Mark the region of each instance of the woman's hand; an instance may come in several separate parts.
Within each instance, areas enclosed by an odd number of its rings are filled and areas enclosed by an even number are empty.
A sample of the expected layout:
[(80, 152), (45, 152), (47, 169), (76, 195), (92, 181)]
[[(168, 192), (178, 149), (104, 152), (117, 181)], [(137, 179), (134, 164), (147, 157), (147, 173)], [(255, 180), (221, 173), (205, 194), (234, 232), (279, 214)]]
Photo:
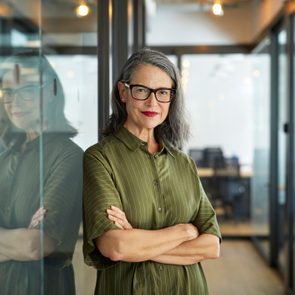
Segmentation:
[(185, 227), (185, 229), (187, 232), (190, 238), (188, 239), (190, 240), (197, 239), (195, 238), (199, 237), (199, 232), (197, 227), (190, 223), (186, 223), (188, 224), (180, 224), (180, 225)]
[(46, 211), (47, 210), (42, 207), (40, 207), (34, 214), (31, 219), (30, 224), (28, 227), (29, 229), (34, 228), (43, 220), (46, 212)]
[(129, 222), (128, 221), (124, 212), (120, 209), (112, 205), (111, 208), (107, 209), (107, 216), (110, 220), (114, 222), (114, 223), (119, 229), (123, 229), (123, 230), (127, 229), (131, 229), (133, 228)]

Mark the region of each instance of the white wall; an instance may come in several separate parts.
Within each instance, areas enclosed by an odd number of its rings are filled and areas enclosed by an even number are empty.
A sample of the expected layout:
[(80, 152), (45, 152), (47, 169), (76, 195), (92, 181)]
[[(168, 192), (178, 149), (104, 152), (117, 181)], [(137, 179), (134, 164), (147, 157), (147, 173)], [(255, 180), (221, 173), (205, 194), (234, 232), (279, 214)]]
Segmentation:
[(216, 17), (209, 11), (201, 11), (198, 4), (167, 4), (157, 5), (155, 11), (153, 8), (148, 15), (147, 45), (218, 45), (229, 45), (243, 43), (252, 43), (259, 34), (271, 21), (279, 12), (282, 9), (284, 0), (254, 0), (247, 2), (241, 2), (237, 8), (229, 8), (225, 9), (225, 14), (221, 17)]
[(251, 15), (252, 7), (249, 5), (242, 4), (240, 9), (230, 9), (225, 11), (224, 17), (214, 17), (210, 11), (206, 12), (199, 11), (198, 5), (192, 4), (186, 5), (158, 5), (156, 12), (153, 16), (150, 16), (148, 23), (147, 44), (152, 45), (188, 45), (203, 44), (214, 45), (218, 44), (223, 45), (241, 43), (247, 43), (251, 41), (252, 28)]

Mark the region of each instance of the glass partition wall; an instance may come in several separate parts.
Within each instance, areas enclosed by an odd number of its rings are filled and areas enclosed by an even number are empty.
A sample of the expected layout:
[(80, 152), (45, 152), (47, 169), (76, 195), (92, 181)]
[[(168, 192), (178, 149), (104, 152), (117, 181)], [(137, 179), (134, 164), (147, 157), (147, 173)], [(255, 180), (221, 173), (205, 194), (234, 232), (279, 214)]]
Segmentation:
[(1, 294), (48, 294), (49, 290), (51, 294), (75, 294), (86, 294), (89, 289), (92, 294), (95, 280), (85, 283), (85, 274), (81, 252), (80, 226), (81, 222), (82, 157), (84, 149), (97, 141), (98, 123), (98, 71), (96, 51), (97, 45), (97, 8), (95, 2), (89, 4), (89, 14), (83, 17), (77, 14), (75, 1), (6, 1), (1, 3), (1, 103), (0, 208), (1, 247), (0, 252), (0, 276)]
[(254, 96), (257, 106), (255, 110), (256, 125), (252, 188), (252, 202), (251, 219), (254, 232), (253, 236), (255, 243), (270, 265), (277, 267), (285, 281), (286, 287), (294, 293), (294, 227), (293, 223), (294, 217), (294, 141), (294, 58), (292, 54), (294, 50), (294, 15), (287, 15), (283, 21), (277, 25), (270, 34), (270, 38), (263, 41), (254, 52), (263, 70), (264, 76), (264, 83), (256, 82), (257, 95)]
[(270, 227), (269, 223), (270, 217), (270, 186), (269, 182), (270, 172), (270, 73), (271, 62), (270, 55), (270, 39), (265, 39), (259, 46), (254, 54), (256, 61), (257, 73), (259, 73), (258, 77), (255, 81), (254, 86), (253, 104), (255, 105), (254, 112), (254, 143), (253, 166), (253, 176), (251, 186), (251, 221), (254, 235), (257, 239), (259, 246), (263, 249), (262, 251), (268, 258), (270, 253)]
[[(132, 50), (143, 46), (144, 38), (144, 1), (134, 1), (130, 0), (114, 1), (109, 0), (93, 1), (55, 0), (51, 1), (39, 0), (19, 1), (8, 0), (0, 2), (0, 176), (0, 294), (76, 294), (94, 294), (96, 271), (83, 263), (81, 218), (82, 208), (82, 159), (83, 151), (98, 140), (98, 134), (109, 115), (109, 102), (110, 86), (118, 72), (117, 67), (124, 62)], [(120, 19), (112, 17), (117, 11), (120, 15)], [(87, 3), (87, 7), (79, 6)], [(120, 26), (121, 34), (117, 34)]]
[(188, 142), (184, 147), (185, 151), (192, 156), (198, 167), (199, 174), (206, 192), (216, 210), (221, 226), (221, 230), (224, 237), (241, 236), (249, 237), (252, 233), (250, 226), (250, 183), (252, 174), (253, 118), (253, 105), (252, 98), (254, 81), (259, 71), (255, 68), (256, 62), (250, 54), (233, 53), (231, 54), (191, 54), (182, 56), (182, 79), (191, 131), (191, 136)]

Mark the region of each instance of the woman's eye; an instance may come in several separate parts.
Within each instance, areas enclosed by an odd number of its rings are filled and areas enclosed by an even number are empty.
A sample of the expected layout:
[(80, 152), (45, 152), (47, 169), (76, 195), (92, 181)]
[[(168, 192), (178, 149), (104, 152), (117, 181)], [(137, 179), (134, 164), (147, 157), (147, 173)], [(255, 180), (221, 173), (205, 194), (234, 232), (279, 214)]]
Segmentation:
[(145, 88), (138, 88), (135, 90), (139, 93), (146, 93), (148, 90)]
[(164, 89), (160, 90), (159, 89), (159, 94), (162, 95), (168, 95), (168, 90), (162, 90)]

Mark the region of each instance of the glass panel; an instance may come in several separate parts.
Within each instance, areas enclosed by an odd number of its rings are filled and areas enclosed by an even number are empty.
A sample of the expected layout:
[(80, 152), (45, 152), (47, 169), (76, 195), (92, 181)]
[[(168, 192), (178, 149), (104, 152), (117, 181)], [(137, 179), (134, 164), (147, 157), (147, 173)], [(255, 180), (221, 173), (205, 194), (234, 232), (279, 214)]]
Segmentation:
[(250, 201), (250, 190), (249, 186), (251, 177), (253, 131), (252, 120), (252, 81), (255, 75), (252, 68), (252, 57), (248, 55), (236, 54), (226, 55), (184, 55), (182, 62), (182, 74), (183, 84), (186, 100), (186, 105), (189, 111), (189, 119), (191, 130), (191, 138), (184, 148), (196, 161), (203, 185), (217, 212), (223, 235), (250, 235), (249, 219)]
[(278, 115), (278, 188), (278, 200), (279, 208), (278, 206), (279, 226), (279, 239), (278, 243), (279, 249), (279, 266), (283, 273), (286, 278), (287, 274), (286, 256), (287, 236), (287, 232), (285, 226), (287, 212), (285, 212), (286, 208), (286, 181), (287, 161), (286, 157), (287, 147), (287, 135), (284, 129), (286, 124), (288, 120), (287, 115), (287, 95), (286, 90), (287, 82), (286, 78), (287, 68), (287, 60), (286, 41), (287, 35), (285, 29), (279, 33), (278, 37), (279, 49), (279, 95), (278, 100), (279, 104)]
[[(33, 42), (40, 45), (40, 37), (36, 21), (40, 19), (40, 2), (36, 1), (36, 7), (29, 5), (26, 10), (20, 10), (12, 3), (7, 4), (1, 3), (6, 11), (1, 17), (1, 46), (1, 94), (2, 122), (6, 122), (1, 129), (1, 146), (0, 165), (1, 169), (0, 178), (0, 234), (1, 238), (0, 255), (0, 277), (1, 293), (6, 294), (44, 294), (44, 260), (42, 259), (44, 252), (48, 253), (52, 251), (55, 238), (51, 235), (45, 235), (43, 229), (50, 228), (50, 224), (44, 221), (45, 212), (43, 194), (43, 169), (41, 169), (43, 156), (42, 143), (45, 139), (43, 135), (43, 115), (48, 109), (49, 98), (55, 76), (46, 60), (41, 61), (39, 47), (32, 53), (25, 55), (17, 55), (19, 51), (16, 46), (26, 47)], [(48, 214), (48, 220), (53, 220), (54, 211)], [(54, 128), (51, 122), (49, 130)], [(51, 113), (47, 117), (51, 117)]]
[(255, 63), (255, 71), (258, 73), (254, 83), (254, 93), (253, 97), (254, 111), (254, 123), (255, 127), (254, 132), (254, 146), (253, 169), (253, 177), (251, 185), (252, 198), (251, 201), (251, 219), (255, 235), (259, 241), (261, 246), (268, 258), (269, 256), (270, 247), (269, 242), (270, 233), (269, 220), (269, 177), (270, 155), (270, 74), (270, 55), (268, 51), (269, 41), (267, 38), (260, 46), (261, 46), (257, 53), (253, 56)]
[(97, 40), (96, 6), (94, 0), (90, 6), (91, 13), (83, 18), (76, 15), (74, 3), (65, 1), (6, 1), (0, 4), (1, 9), (0, 26), (1, 33), (0, 96), (0, 262), (0, 278), (1, 294), (49, 294), (75, 294), (94, 294), (95, 270), (84, 265), (82, 254), (81, 208), (82, 200), (82, 158), (83, 150), (97, 141), (97, 83), (98, 79), (96, 50)]

